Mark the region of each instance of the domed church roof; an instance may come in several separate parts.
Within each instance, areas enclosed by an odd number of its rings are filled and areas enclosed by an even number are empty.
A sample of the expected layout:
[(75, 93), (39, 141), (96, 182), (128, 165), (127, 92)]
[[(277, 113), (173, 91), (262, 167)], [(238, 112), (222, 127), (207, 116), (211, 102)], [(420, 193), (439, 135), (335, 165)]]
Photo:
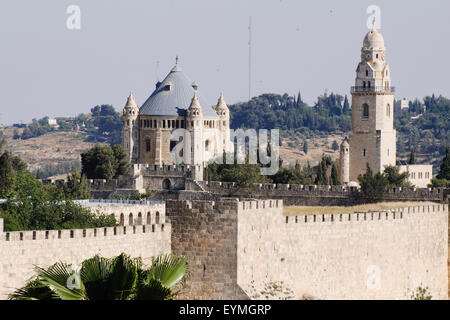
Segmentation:
[[(141, 107), (139, 111), (139, 115), (162, 116), (185, 116), (186, 110), (190, 105), (193, 96), (196, 91), (197, 85), (190, 80), (182, 71), (178, 63), (178, 57), (176, 64), (162, 82), (157, 84), (157, 86), (154, 91)], [(218, 118), (217, 114), (211, 106), (199, 97), (201, 107), (202, 105), (203, 116), (209, 118)]]

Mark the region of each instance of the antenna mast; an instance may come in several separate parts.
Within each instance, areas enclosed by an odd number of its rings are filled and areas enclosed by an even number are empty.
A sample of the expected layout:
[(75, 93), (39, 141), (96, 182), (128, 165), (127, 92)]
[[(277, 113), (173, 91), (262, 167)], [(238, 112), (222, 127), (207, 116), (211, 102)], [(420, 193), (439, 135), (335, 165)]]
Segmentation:
[(157, 61), (156, 64), (156, 69), (155, 67), (156, 71), (155, 69), (156, 82), (159, 82), (160, 79), (159, 74), (159, 63), (161, 62)]
[(252, 23), (251, 16), (249, 18), (249, 28), (248, 26), (249, 34), (249, 43), (248, 41), (249, 49), (249, 76), (248, 91), (249, 89), (248, 98), (250, 101), (251, 97), (251, 41), (252, 39), (251, 34), (251, 27)]

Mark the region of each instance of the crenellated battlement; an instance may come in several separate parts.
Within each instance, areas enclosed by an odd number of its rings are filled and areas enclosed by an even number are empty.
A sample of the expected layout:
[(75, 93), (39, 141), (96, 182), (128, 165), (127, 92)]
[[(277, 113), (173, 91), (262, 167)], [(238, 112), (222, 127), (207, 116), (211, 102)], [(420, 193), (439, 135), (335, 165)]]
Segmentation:
[[(250, 193), (252, 197), (258, 198), (277, 199), (283, 199), (287, 205), (348, 205), (360, 202), (364, 203), (364, 197), (359, 188), (355, 187), (320, 185), (277, 184), (254, 184), (250, 191), (242, 190), (237, 184), (232, 182), (203, 181), (199, 183), (203, 189), (214, 194), (222, 196), (238, 196)], [(393, 201), (435, 201), (443, 203), (447, 202), (447, 197), (450, 193), (450, 189), (444, 188), (391, 188), (378, 200)]]
[[(344, 193), (355, 192), (360, 192), (360, 187), (353, 187), (329, 185), (310, 185), (288, 184), (273, 184), (268, 183), (264, 184), (254, 184), (254, 190), (270, 190), (289, 191), (324, 192), (340, 192)], [(434, 195), (443, 194), (447, 188), (407, 188), (400, 187), (388, 189), (387, 193), (392, 194), (421, 194), (425, 195), (432, 194)], [(201, 181), (200, 184), (208, 189), (212, 191), (216, 189), (218, 190), (239, 189), (240, 187), (234, 182), (205, 181)]]
[[(386, 210), (376, 211), (364, 211), (348, 213), (328, 214), (306, 214), (294, 216), (284, 216), (285, 223), (295, 223), (336, 222), (359, 221), (367, 221), (394, 220), (403, 219), (406, 215), (418, 213), (437, 213), (446, 210), (446, 204), (437, 204), (433, 205), (410, 206), (403, 208), (394, 208)], [(244, 211), (255, 210), (265, 211), (270, 208), (283, 208), (282, 200), (252, 200), (250, 201), (239, 201), (239, 208)]]
[(162, 205), (166, 202), (162, 201), (158, 201), (138, 200), (126, 200), (106, 199), (87, 199), (83, 200), (74, 200), (74, 202), (83, 206), (102, 205), (102, 206), (113, 205)]
[(166, 231), (170, 232), (170, 224), (153, 224), (149, 225), (120, 226), (112, 227), (97, 228), (83, 229), (75, 229), (53, 230), (38, 230), (26, 231), (0, 232), (0, 241), (14, 242), (15, 241), (26, 241), (49, 240), (63, 240), (74, 239), (74, 241), (79, 241), (88, 238), (96, 238), (116, 236), (131, 234), (149, 234), (162, 232)]

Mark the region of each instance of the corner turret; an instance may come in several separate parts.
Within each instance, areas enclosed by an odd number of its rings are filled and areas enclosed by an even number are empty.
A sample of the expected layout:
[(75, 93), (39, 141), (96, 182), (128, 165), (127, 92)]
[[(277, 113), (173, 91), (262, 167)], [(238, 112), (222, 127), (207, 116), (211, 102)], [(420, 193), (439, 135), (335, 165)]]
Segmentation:
[(123, 126), (122, 129), (122, 146), (127, 155), (128, 160), (131, 162), (137, 161), (138, 157), (138, 122), (136, 121), (139, 114), (139, 110), (136, 104), (133, 94), (131, 92), (127, 100), (125, 107), (123, 108), (122, 119)]

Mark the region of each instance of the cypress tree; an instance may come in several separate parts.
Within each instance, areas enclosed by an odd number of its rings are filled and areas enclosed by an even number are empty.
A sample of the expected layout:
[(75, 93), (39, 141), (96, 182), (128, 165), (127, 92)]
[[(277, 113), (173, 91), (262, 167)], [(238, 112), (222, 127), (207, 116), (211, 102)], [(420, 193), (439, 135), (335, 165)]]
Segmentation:
[(348, 99), (346, 94), (345, 97), (343, 105), (343, 113), (345, 113), (349, 111), (350, 109), (350, 108), (349, 104)]
[(338, 171), (336, 166), (335, 163), (333, 163), (331, 171), (331, 184), (334, 185), (338, 185), (342, 184), (340, 182)]
[(304, 150), (305, 156), (308, 152), (308, 143), (305, 139), (303, 147), (303, 152)]
[(297, 106), (300, 106), (303, 102), (301, 98), (301, 94), (299, 90), (297, 98)]
[(440, 168), (440, 170), (437, 176), (438, 179), (445, 179), (450, 180), (450, 147), (447, 146), (446, 149), (445, 157), (443, 159)]
[(409, 163), (410, 164), (414, 164), (416, 163), (414, 149), (412, 149), (410, 154)]
[(11, 154), (6, 150), (0, 157), (0, 197), (5, 198), (9, 196), (13, 193), (14, 189), (15, 181), (15, 172), (13, 167)]

